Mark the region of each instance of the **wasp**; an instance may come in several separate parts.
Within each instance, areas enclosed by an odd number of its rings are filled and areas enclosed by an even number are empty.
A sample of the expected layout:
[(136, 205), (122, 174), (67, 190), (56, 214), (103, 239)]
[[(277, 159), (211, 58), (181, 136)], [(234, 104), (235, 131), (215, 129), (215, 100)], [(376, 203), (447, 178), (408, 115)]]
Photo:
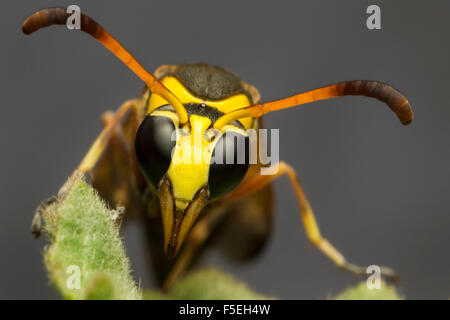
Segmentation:
[[(349, 262), (321, 233), (311, 206), (293, 167), (281, 161), (276, 172), (269, 175), (261, 174), (262, 161), (237, 163), (214, 163), (208, 160), (195, 163), (174, 160), (194, 143), (187, 133), (200, 131), (206, 157), (210, 158), (220, 150), (223, 158), (229, 153), (248, 152), (249, 143), (239, 150), (230, 141), (237, 137), (248, 139), (247, 130), (263, 128), (262, 116), (268, 113), (321, 100), (351, 95), (373, 97), (387, 104), (405, 126), (413, 120), (413, 112), (407, 99), (391, 86), (377, 81), (362, 80), (341, 82), (294, 95), (283, 99), (262, 103), (257, 89), (223, 68), (204, 64), (162, 65), (152, 75), (114, 38), (102, 26), (85, 14), (80, 14), (81, 29), (109, 50), (145, 83), (144, 90), (138, 98), (126, 102), (115, 112), (105, 112), (102, 117), (104, 127), (74, 173), (85, 176), (105, 200), (114, 206), (123, 205), (128, 215), (137, 212), (146, 219), (149, 230), (150, 255), (161, 283), (167, 288), (189, 267), (200, 250), (215, 233), (225, 230), (229, 236), (225, 248), (231, 256), (245, 258), (252, 257), (263, 247), (269, 233), (273, 216), (272, 195), (272, 181), (286, 175), (289, 179), (297, 201), (299, 214), (308, 239), (337, 266), (358, 275), (365, 275), (366, 269)], [(69, 16), (63, 8), (49, 8), (35, 12), (24, 21), (22, 28), (25, 34), (30, 34), (42, 28), (53, 25), (65, 25)], [(58, 198), (53, 197), (38, 208), (32, 227), (34, 233), (38, 235), (41, 225), (40, 216), (43, 207)], [(396, 273), (388, 267), (382, 267), (382, 274), (389, 278), (395, 277)], [(212, 128), (219, 133), (212, 138), (205, 133)]]

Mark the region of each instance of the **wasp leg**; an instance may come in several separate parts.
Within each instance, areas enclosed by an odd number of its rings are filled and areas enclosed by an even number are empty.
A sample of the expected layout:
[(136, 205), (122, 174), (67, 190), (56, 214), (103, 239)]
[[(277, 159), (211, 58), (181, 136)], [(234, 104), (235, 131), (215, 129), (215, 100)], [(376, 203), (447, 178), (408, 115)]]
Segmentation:
[(124, 103), (115, 113), (109, 112), (105, 113), (102, 117), (104, 128), (91, 147), (81, 162), (79, 166), (59, 191), (57, 196), (53, 196), (48, 199), (43, 201), (37, 208), (32, 224), (32, 232), (35, 236), (39, 236), (43, 226), (42, 220), (42, 216), (49, 205), (62, 200), (74, 181), (82, 177), (87, 178), (102, 196), (105, 199), (115, 206), (124, 205), (124, 202), (134, 202), (128, 196), (128, 192), (137, 192), (135, 188), (128, 187), (130, 183), (134, 183), (133, 158), (131, 147), (137, 128), (137, 105), (135, 99)]
[[(356, 265), (349, 263), (341, 253), (326, 239), (321, 234), (312, 209), (308, 200), (301, 186), (294, 169), (284, 162), (280, 162), (278, 172), (273, 175), (264, 175), (256, 174), (249, 178), (246, 183), (240, 185), (230, 194), (229, 198), (243, 197), (256, 191), (270, 183), (275, 179), (283, 175), (287, 175), (294, 190), (301, 217), (308, 239), (315, 245), (330, 259), (339, 267), (358, 276), (366, 276), (366, 268), (360, 267)], [(381, 275), (392, 280), (398, 280), (398, 275), (391, 269), (387, 267), (381, 267)]]
[(82, 161), (77, 170), (83, 173), (106, 202), (113, 207), (122, 206), (126, 209), (127, 215), (144, 212), (146, 207), (140, 193), (141, 184), (143, 183), (136, 162), (134, 150), (134, 141), (139, 123), (140, 112), (139, 107), (140, 105), (137, 100), (131, 100), (123, 104), (115, 113), (110, 111), (103, 113), (102, 117), (102, 121), (104, 128)]
[(108, 127), (114, 120), (115, 114), (114, 112), (109, 110), (110, 111), (106, 111), (102, 114), (101, 119), (102, 123), (104, 127)]
[(58, 201), (58, 197), (54, 195), (44, 200), (37, 206), (32, 222), (31, 229), (32, 234), (37, 238), (39, 238), (43, 229), (43, 217), (42, 217), (47, 208), (52, 204)]
[[(91, 172), (95, 167), (107, 148), (110, 144), (113, 137), (118, 135), (123, 125), (123, 121), (130, 116), (129, 113), (136, 113), (136, 102), (133, 100), (125, 103), (120, 107), (116, 113), (112, 113), (111, 111), (105, 112), (102, 116), (102, 121), (105, 127), (93, 144), (81, 162), (77, 169), (85, 174)], [(131, 116), (136, 118), (136, 115)]]

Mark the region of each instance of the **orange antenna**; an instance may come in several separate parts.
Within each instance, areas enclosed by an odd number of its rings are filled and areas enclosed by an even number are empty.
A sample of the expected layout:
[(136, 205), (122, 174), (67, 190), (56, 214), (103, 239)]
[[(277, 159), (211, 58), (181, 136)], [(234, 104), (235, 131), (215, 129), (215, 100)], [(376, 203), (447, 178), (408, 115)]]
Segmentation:
[(399, 92), (390, 86), (380, 82), (363, 80), (349, 81), (335, 84), (295, 95), (284, 99), (255, 105), (233, 111), (222, 116), (214, 124), (214, 128), (219, 129), (232, 121), (247, 117), (260, 117), (265, 114), (270, 112), (292, 107), (320, 100), (350, 95), (359, 95), (376, 98), (381, 101), (385, 102), (389, 107), (397, 116), (403, 125), (408, 125), (413, 119), (413, 112), (409, 103), (405, 97)]
[[(173, 106), (179, 117), (180, 125), (184, 125), (188, 123), (188, 115), (183, 105), (176, 97), (173, 93), (168, 90), (165, 86), (155, 79), (153, 75), (144, 69), (132, 55), (114, 38), (99, 24), (94, 20), (88, 16), (81, 13), (80, 19), (81, 30), (89, 34), (109, 50), (118, 58), (142, 80), (152, 92), (160, 96), (166, 100)], [(47, 8), (36, 12), (27, 18), (22, 25), (23, 32), (28, 35), (42, 28), (54, 25), (65, 25), (71, 14), (68, 14), (64, 8)]]

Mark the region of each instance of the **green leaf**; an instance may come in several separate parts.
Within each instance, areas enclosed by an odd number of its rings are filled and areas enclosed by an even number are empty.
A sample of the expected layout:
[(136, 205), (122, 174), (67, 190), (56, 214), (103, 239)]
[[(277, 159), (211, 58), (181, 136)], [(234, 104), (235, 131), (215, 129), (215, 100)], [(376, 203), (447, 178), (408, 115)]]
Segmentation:
[(217, 300), (236, 299), (248, 300), (253, 299), (268, 299), (248, 288), (246, 284), (237, 280), (230, 275), (213, 268), (208, 268), (202, 270), (196, 271), (189, 274), (176, 283), (169, 293), (170, 297), (174, 299), (213, 299)]
[(194, 300), (225, 300), (229, 299), (248, 300), (253, 300), (268, 299), (268, 298), (251, 290), (247, 285), (228, 274), (215, 268), (203, 268), (189, 273), (178, 281), (174, 285), (166, 294), (159, 291), (151, 290), (144, 293), (144, 298), (159, 300), (165, 299)]
[(65, 299), (141, 299), (141, 293), (130, 274), (131, 270), (130, 263), (119, 235), (119, 229), (115, 222), (119, 211), (109, 209), (91, 186), (82, 179), (75, 176), (65, 186), (69, 185), (62, 199), (47, 209), (43, 216), (50, 244), (44, 254), (45, 263), (51, 280)]
[(366, 282), (362, 282), (352, 287), (346, 289), (334, 298), (337, 300), (402, 300), (403, 298), (397, 292), (394, 286), (389, 285), (382, 281), (381, 281), (379, 289), (369, 289)]

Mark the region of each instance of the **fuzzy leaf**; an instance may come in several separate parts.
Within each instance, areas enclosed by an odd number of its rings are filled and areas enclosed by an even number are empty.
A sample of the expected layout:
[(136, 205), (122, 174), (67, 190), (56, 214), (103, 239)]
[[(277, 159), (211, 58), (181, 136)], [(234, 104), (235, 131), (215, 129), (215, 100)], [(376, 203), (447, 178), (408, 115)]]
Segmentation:
[[(45, 251), (44, 257), (50, 279), (65, 299), (141, 299), (141, 294), (130, 274), (131, 270), (130, 263), (119, 235), (119, 231), (114, 219), (118, 212), (108, 208), (91, 186), (86, 183), (83, 179), (74, 177), (75, 181), (70, 181), (70, 186), (61, 200), (47, 209), (43, 216), (45, 223), (50, 245)], [(79, 277), (79, 289), (77, 280)]]

